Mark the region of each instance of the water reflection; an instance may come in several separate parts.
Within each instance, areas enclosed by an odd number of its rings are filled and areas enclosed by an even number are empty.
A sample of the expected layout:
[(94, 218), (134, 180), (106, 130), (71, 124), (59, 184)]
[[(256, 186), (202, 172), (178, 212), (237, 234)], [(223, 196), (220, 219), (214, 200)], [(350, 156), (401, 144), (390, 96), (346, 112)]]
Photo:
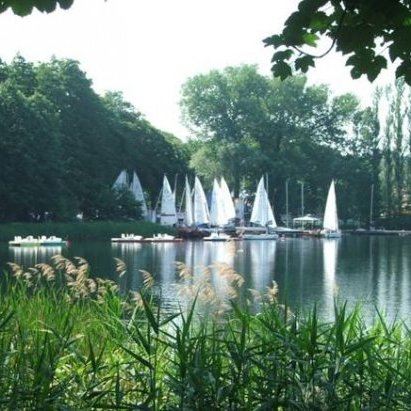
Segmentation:
[(135, 272), (136, 275), (127, 275), (121, 279), (121, 287), (124, 292), (128, 290), (136, 290), (142, 287), (141, 276), (137, 274), (140, 268), (139, 267), (141, 256), (142, 248), (142, 244), (138, 243), (112, 243), (112, 252), (114, 257), (122, 260), (126, 264), (128, 271)]
[[(389, 242), (384, 249), (379, 248), (378, 253), (384, 255), (384, 259), (378, 258), (376, 266), (372, 267), (373, 278), (377, 277), (374, 287), (374, 292), (370, 299), (375, 300), (376, 306), (383, 310), (389, 317), (393, 319), (397, 317), (405, 318), (410, 316), (410, 269), (411, 265), (410, 254), (411, 248), (408, 242), (400, 241), (395, 245)], [(375, 261), (375, 248), (373, 246), (370, 261)]]
[(340, 239), (338, 238), (331, 238), (329, 239), (322, 239), (323, 247), (323, 265), (324, 287), (323, 310), (326, 314), (327, 317), (332, 317), (332, 313), (334, 313), (334, 304), (337, 299), (338, 293), (338, 289), (336, 279), (336, 271), (338, 255), (338, 250)]
[(49, 263), (52, 256), (57, 255), (62, 253), (62, 246), (38, 246), (34, 247), (9, 247), (9, 260), (23, 266), (28, 267), (32, 267), (36, 264), (41, 263)]
[[(370, 319), (376, 315), (375, 307), (386, 313), (390, 319), (396, 316), (406, 319), (411, 318), (411, 237), (346, 236), (340, 239), (294, 238), (276, 241), (196, 242), (144, 244), (138, 243), (130, 244), (124, 243), (113, 246), (108, 243), (73, 243), (70, 247), (8, 248), (8, 244), (0, 244), (0, 257), (3, 267), (7, 261), (13, 261), (26, 267), (33, 266), (40, 262), (49, 262), (52, 255), (63, 253), (67, 257), (82, 256), (89, 262), (94, 275), (112, 278), (119, 282), (122, 290), (139, 290), (143, 285), (143, 278), (140, 270), (146, 270), (154, 276), (157, 286), (158, 294), (168, 306), (176, 305), (184, 301), (184, 295), (177, 286), (179, 282), (194, 287), (206, 279), (215, 286), (216, 292), (221, 299), (227, 300), (231, 292), (228, 280), (231, 266), (244, 277), (245, 283), (241, 288), (241, 298), (249, 288), (263, 291), (275, 280), (279, 287), (279, 299), (295, 310), (308, 310), (316, 304), (324, 317), (330, 320), (333, 316), (334, 297), (340, 303), (347, 301), (349, 309), (358, 303), (362, 304), (365, 316)], [(119, 280), (115, 274), (114, 256), (121, 259), (127, 264), (127, 274)], [(193, 274), (180, 281), (175, 261), (183, 262)]]
[(152, 243), (151, 246), (153, 253), (153, 259), (158, 263), (153, 273), (157, 283), (162, 301), (163, 300), (165, 309), (166, 308), (175, 306), (177, 293), (176, 286), (176, 271), (177, 249), (173, 243)]
[(252, 288), (260, 292), (265, 292), (267, 287), (271, 286), (274, 275), (276, 248), (276, 241), (249, 241), (249, 254), (251, 257), (251, 268)]
[(211, 273), (211, 281), (217, 296), (220, 300), (226, 302), (231, 297), (235, 296), (235, 290), (231, 288), (231, 281), (232, 269), (234, 265), (235, 250), (236, 244), (230, 241), (228, 242), (204, 242), (204, 247), (205, 245), (207, 255), (206, 266), (210, 267)]

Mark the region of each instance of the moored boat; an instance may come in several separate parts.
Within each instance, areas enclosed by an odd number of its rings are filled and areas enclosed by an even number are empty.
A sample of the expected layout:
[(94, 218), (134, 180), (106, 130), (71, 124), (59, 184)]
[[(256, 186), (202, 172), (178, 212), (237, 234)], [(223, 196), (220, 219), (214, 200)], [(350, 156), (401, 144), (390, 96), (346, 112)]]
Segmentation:
[(258, 234), (246, 233), (242, 235), (238, 238), (245, 240), (273, 240), (278, 239), (279, 235), (275, 233), (264, 233)]
[(203, 237), (203, 240), (206, 241), (228, 241), (233, 239), (231, 236), (223, 232), (214, 231), (216, 232), (211, 232), (209, 236)]
[(50, 246), (63, 245), (67, 242), (60, 237), (52, 236), (48, 237), (44, 236), (41, 236), (39, 240), (41, 246)]
[(9, 241), (9, 246), (27, 246), (31, 247), (36, 246), (48, 246), (65, 245), (66, 241), (59, 237), (54, 236), (46, 237), (48, 236), (35, 237), (30, 235), (25, 237), (19, 236), (15, 236), (13, 240)]
[(159, 242), (179, 242), (183, 241), (183, 239), (164, 233), (160, 233), (158, 234), (154, 234), (153, 237), (147, 238), (144, 240), (148, 242), (154, 242), (152, 243)]
[(111, 238), (111, 242), (116, 243), (135, 242), (142, 242), (146, 240), (140, 235), (130, 234), (126, 234), (122, 233), (120, 237), (117, 237)]
[(269, 201), (267, 192), (264, 185), (264, 177), (261, 177), (257, 189), (251, 215), (250, 222), (256, 225), (257, 227), (252, 227), (251, 230), (254, 228), (253, 232), (247, 232), (247, 227), (245, 230), (240, 236), (241, 239), (246, 240), (274, 240), (278, 238), (278, 234), (269, 231), (275, 229), (277, 226), (272, 207)]

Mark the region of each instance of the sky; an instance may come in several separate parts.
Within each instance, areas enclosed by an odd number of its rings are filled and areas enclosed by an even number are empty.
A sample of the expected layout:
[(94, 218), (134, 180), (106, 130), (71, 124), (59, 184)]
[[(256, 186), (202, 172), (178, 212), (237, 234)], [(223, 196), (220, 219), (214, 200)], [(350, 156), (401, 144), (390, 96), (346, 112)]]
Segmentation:
[[(296, 8), (299, 0), (86, 0), (76, 0), (69, 10), (58, 10), (50, 14), (42, 14), (36, 11), (31, 15), (23, 18), (14, 15), (9, 11), (0, 15), (0, 58), (9, 63), (18, 52), (31, 63), (49, 61), (52, 56), (77, 60), (81, 68), (92, 81), (94, 90), (101, 95), (106, 91), (121, 91), (126, 99), (156, 128), (169, 132), (184, 140), (190, 135), (181, 122), (179, 104), (181, 87), (188, 78), (217, 69), (244, 64), (256, 64), (261, 74), (270, 76), (270, 60), (274, 49), (264, 47), (262, 40), (269, 35), (281, 32), (285, 20)], [(335, 95), (351, 92), (357, 95), (364, 105), (370, 104), (375, 86), (371, 84), (364, 78), (352, 80), (342, 58), (333, 53), (317, 64), (316, 68), (308, 73), (309, 84), (327, 84)], [(388, 73), (378, 82), (384, 85), (393, 80)]]

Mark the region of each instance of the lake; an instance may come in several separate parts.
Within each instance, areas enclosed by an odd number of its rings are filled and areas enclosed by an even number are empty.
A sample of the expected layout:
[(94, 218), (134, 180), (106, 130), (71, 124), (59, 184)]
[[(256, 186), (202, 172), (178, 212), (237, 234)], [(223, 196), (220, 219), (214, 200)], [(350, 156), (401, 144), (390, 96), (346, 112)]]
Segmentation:
[[(252, 289), (264, 292), (274, 281), (278, 284), (280, 301), (285, 302), (293, 309), (309, 309), (316, 304), (323, 319), (333, 319), (334, 300), (347, 303), (351, 307), (357, 303), (362, 303), (368, 321), (374, 316), (376, 306), (391, 319), (398, 317), (409, 320), (411, 312), (411, 237), (385, 236), (346, 235), (340, 239), (298, 238), (286, 238), (273, 241), (256, 241), (209, 242), (155, 243), (114, 244), (106, 243), (73, 243), (66, 247), (10, 248), (4, 242), (0, 246), (0, 259), (2, 268), (9, 260), (29, 268), (39, 262), (49, 262), (52, 255), (60, 253), (67, 257), (82, 256), (90, 263), (93, 275), (114, 279), (123, 290), (139, 290), (143, 283), (142, 270), (150, 272), (156, 280), (156, 291), (163, 301), (165, 307), (171, 308), (182, 302), (181, 283), (176, 268), (176, 261), (182, 262), (192, 270), (190, 284), (200, 283), (206, 274), (221, 299), (227, 299), (231, 291), (227, 284), (228, 267), (232, 267), (245, 278), (240, 293), (245, 296), (246, 290)], [(120, 280), (115, 271), (115, 257), (123, 260), (129, 270)]]

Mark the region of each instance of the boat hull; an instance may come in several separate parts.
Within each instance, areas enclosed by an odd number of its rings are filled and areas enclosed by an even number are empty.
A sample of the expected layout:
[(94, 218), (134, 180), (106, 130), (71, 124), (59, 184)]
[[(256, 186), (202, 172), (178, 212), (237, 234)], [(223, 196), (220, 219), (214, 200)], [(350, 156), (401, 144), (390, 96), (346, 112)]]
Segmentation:
[(43, 237), (35, 237), (31, 236), (23, 237), (17, 236), (12, 240), (8, 242), (9, 246), (18, 247), (32, 247), (57, 246), (61, 246), (66, 245), (66, 241), (65, 241), (59, 237), (52, 236), (50, 237), (41, 236)]
[(341, 238), (342, 234), (340, 230), (336, 231), (322, 230), (320, 233), (321, 237), (328, 238)]
[(265, 240), (275, 240), (279, 238), (278, 234), (244, 234), (241, 238), (241, 239), (246, 240), (260, 240), (258, 241)]

